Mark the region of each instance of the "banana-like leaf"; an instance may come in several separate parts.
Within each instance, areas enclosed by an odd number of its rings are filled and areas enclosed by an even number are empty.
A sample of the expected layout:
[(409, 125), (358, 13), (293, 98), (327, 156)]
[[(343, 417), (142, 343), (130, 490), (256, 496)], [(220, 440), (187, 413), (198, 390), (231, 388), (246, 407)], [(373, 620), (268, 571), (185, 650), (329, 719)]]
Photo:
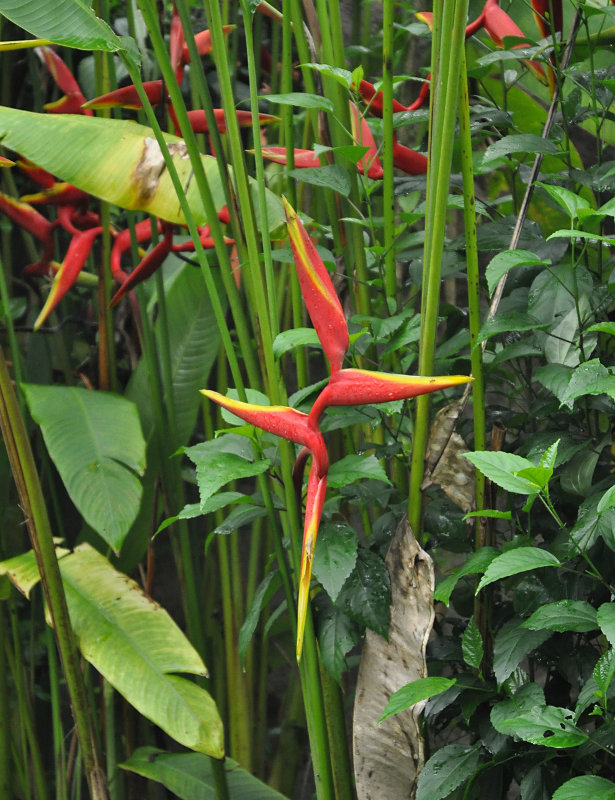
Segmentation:
[[(177, 224), (186, 224), (159, 146), (150, 128), (128, 121), (73, 115), (46, 115), (0, 106), (0, 138), (4, 146), (24, 156), (54, 175), (86, 192), (123, 208), (143, 211)], [(193, 177), (192, 168), (184, 140), (166, 133), (165, 138), (197, 225), (207, 224), (203, 203)], [(217, 212), (225, 205), (224, 194), (215, 158), (203, 154), (201, 158)], [(284, 219), (281, 202), (273, 193), (267, 191), (267, 208), (270, 231), (280, 228)], [(258, 196), (254, 182), (252, 182), (257, 223), (260, 217)]]
[[(59, 561), (72, 626), (83, 656), (142, 714), (183, 745), (204, 754), (219, 758), (224, 756), (223, 727), (213, 699), (205, 690), (177, 673), (206, 675), (206, 668), (198, 654), (165, 610), (146, 596), (135, 582), (113, 568), (106, 559), (90, 546), (84, 543)], [(22, 555), (18, 566), (15, 559), (0, 564), (0, 576), (6, 573), (17, 587), (23, 589), (32, 587), (32, 573), (35, 568), (34, 553)]]
[[(153, 747), (139, 747), (121, 767), (160, 783), (182, 800), (216, 800), (217, 796), (210, 760), (197, 753), (169, 753)], [(224, 763), (230, 800), (285, 800), (284, 796), (243, 769), (232, 759), (226, 758)]]
[(102, 19), (96, 17), (90, 6), (81, 0), (23, 0), (0, 0), (0, 14), (6, 17), (20, 27), (37, 37), (63, 45), (86, 50), (101, 50), (114, 52), (124, 49), (123, 42)]
[(32, 417), (40, 425), (47, 448), (73, 502), (88, 524), (97, 531), (114, 550), (118, 551), (139, 510), (142, 487), (138, 476), (143, 474), (145, 467), (145, 445), (136, 408), (132, 402), (118, 395), (69, 387), (28, 384), (23, 387)]

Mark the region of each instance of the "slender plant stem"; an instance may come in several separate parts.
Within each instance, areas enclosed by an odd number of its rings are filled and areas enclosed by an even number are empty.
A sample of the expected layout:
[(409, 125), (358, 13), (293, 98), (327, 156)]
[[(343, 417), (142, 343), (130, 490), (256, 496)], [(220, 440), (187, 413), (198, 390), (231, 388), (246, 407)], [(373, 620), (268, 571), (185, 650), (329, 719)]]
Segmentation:
[(107, 800), (108, 794), (101, 760), (91, 726), (88, 703), (73, 632), (71, 626), (52, 534), (39, 480), (24, 422), (11, 383), (3, 352), (0, 347), (0, 425), (30, 536), (55, 632), (71, 702), (91, 796), (95, 800)]
[[(424, 256), (421, 330), (418, 371), (419, 375), (430, 375), (434, 368), (442, 256), (444, 246), (446, 217), (457, 105), (461, 55), (465, 42), (465, 23), (467, 18), (468, 0), (440, 1), (434, 4), (434, 34), (432, 62), (432, 76), (436, 76), (435, 83), (432, 79), (432, 101), (430, 116), (429, 168), (427, 179), (426, 235)], [(414, 430), (408, 514), (410, 525), (418, 539), (422, 531), (422, 501), (421, 486), (423, 481), (425, 456), (429, 429), (430, 408), (429, 395), (421, 395), (417, 400)]]
[(8, 668), (6, 651), (7, 647), (7, 633), (4, 622), (4, 615), (5, 601), (0, 601), (0, 797), (10, 798), (11, 794), (9, 782), (11, 741), (10, 722), (8, 700)]
[(383, 181), (383, 198), (385, 293), (386, 299), (392, 306), (396, 305), (397, 288), (395, 250), (393, 245), (395, 236), (395, 216), (393, 150), (393, 82), (392, 78), (393, 64), (394, 29), (393, 23), (394, 5), (393, 0), (383, 0), (383, 39), (382, 78), (383, 106), (383, 139), (382, 164), (384, 172)]

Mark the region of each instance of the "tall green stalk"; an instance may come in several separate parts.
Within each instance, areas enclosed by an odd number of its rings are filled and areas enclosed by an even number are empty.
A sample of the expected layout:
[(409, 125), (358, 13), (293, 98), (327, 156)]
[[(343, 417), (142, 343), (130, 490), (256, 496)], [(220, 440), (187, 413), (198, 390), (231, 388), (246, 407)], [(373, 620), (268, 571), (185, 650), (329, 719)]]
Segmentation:
[[(432, 45), (432, 96), (430, 114), (429, 162), (427, 182), (426, 228), (424, 254), (418, 375), (431, 375), (434, 368), (442, 257), (444, 246), (446, 216), (455, 128), (462, 51), (465, 45), (465, 27), (469, 0), (438, 0), (434, 4), (434, 27)], [(422, 534), (422, 500), (421, 487), (424, 475), (424, 465), (430, 418), (430, 394), (417, 397), (413, 442), (408, 515), (410, 524), (417, 538)]]
[(91, 796), (95, 800), (107, 800), (108, 795), (102, 762), (91, 727), (87, 697), (74, 636), (71, 626), (52, 534), (40, 483), (25, 426), (10, 379), (3, 352), (0, 347), (0, 425), (36, 559), (55, 632), (72, 707)]
[(383, 180), (384, 266), (385, 276), (385, 295), (388, 302), (396, 305), (397, 285), (395, 252), (394, 248), (395, 226), (395, 217), (393, 147), (393, 138), (394, 134), (392, 105), (393, 97), (393, 47), (394, 43), (393, 26), (394, 5), (393, 0), (383, 0), (383, 49), (382, 72), (383, 110), (383, 139), (382, 164), (384, 173)]

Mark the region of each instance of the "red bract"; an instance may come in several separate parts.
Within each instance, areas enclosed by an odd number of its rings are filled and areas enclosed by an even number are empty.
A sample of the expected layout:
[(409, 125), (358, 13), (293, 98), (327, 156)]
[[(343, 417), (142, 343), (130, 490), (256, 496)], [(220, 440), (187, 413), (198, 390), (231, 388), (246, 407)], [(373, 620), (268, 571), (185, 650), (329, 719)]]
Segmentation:
[(40, 192), (22, 196), (21, 201), (36, 205), (62, 205), (81, 206), (86, 207), (89, 202), (89, 195), (85, 192), (66, 182), (55, 182), (50, 186), (45, 188)]
[(352, 133), (354, 138), (358, 144), (369, 148), (357, 164), (357, 168), (361, 174), (366, 174), (370, 179), (378, 180), (382, 178), (384, 174), (378, 155), (378, 149), (368, 124), (364, 117), (360, 115), (355, 103), (350, 103)]
[(143, 259), (139, 264), (122, 283), (110, 302), (110, 308), (115, 305), (131, 290), (137, 285), (151, 276), (162, 264), (171, 250), (172, 245), (173, 227), (169, 224), (163, 223), (164, 236)]
[(426, 156), (407, 147), (399, 143), (394, 136), (393, 143), (393, 160), (394, 166), (410, 175), (421, 175), (427, 173), (428, 160)]
[[(209, 129), (205, 113), (203, 110), (194, 110), (188, 112), (188, 117), (192, 128), (195, 133), (208, 133)], [(252, 112), (245, 110), (236, 110), (236, 115), (238, 123), (240, 127), (250, 127), (252, 124)], [(224, 109), (213, 109), (214, 117), (216, 121), (217, 128), (220, 133), (226, 133), (226, 117)], [(264, 125), (279, 121), (279, 117), (266, 114), (258, 114), (259, 125)]]
[(54, 102), (45, 105), (44, 110), (53, 113), (67, 113), (92, 115), (91, 111), (82, 111), (81, 106), (86, 101), (75, 78), (59, 56), (50, 48), (45, 46), (36, 48), (36, 52), (46, 65), (54, 80), (61, 90), (65, 92), (65, 96)]
[[(483, 11), (484, 17), (484, 28), (497, 47), (504, 47), (504, 37), (514, 37), (525, 38), (525, 34), (506, 12), (501, 9), (498, 4), (498, 0), (487, 0)], [(542, 83), (547, 83), (546, 75), (542, 66), (539, 63), (529, 60), (524, 61), (528, 67)], [(525, 47), (521, 42), (520, 44), (513, 45), (513, 49)]]
[(309, 416), (286, 406), (265, 407), (229, 399), (215, 392), (202, 390), (208, 397), (248, 422), (289, 440), (304, 445), (304, 449), (298, 454), (294, 474), (295, 481), (300, 486), (307, 456), (313, 456), (308, 481), (301, 565), (298, 579), (297, 660), (301, 657), (314, 551), (326, 493), (328, 466), (328, 458), (319, 424), (320, 417), (328, 406), (374, 403), (403, 399), (468, 382), (472, 379), (464, 376), (436, 377), (414, 377), (351, 369), (342, 370), (341, 365), (349, 343), (348, 333), (341, 305), (326, 269), (297, 215), (287, 201), (283, 198), (287, 221), (287, 227), (301, 289), (307, 309), (324, 351), (331, 364), (331, 378), (315, 401)]
[[(383, 92), (375, 89), (374, 85), (362, 79), (358, 88), (353, 86), (350, 88), (356, 88), (361, 98), (368, 107), (368, 110), (375, 116), (382, 117), (383, 113)], [(392, 105), (393, 113), (406, 112), (408, 108), (393, 98)]]
[(51, 237), (53, 227), (51, 223), (30, 205), (22, 200), (18, 200), (0, 192), (0, 211), (4, 212), (9, 218), (22, 227), (42, 242), (48, 242)]
[[(321, 165), (319, 158), (314, 151), (306, 149), (295, 148), (293, 152), (295, 168), (319, 168)], [(287, 152), (285, 147), (268, 147), (262, 148), (262, 156), (267, 160), (284, 165), (287, 165)], [(254, 154), (253, 149), (246, 152)]]
[(91, 251), (95, 238), (102, 233), (103, 228), (99, 226), (76, 234), (72, 239), (63, 262), (53, 281), (51, 289), (43, 308), (34, 324), (34, 330), (39, 328), (74, 283)]
[[(119, 107), (128, 109), (137, 110), (142, 108), (142, 103), (135, 86), (131, 83), (130, 85), (114, 90), (84, 103), (82, 109), (98, 109)], [(166, 96), (164, 89), (162, 80), (144, 81), (143, 88), (145, 93), (152, 106), (158, 106)]]
[(532, 0), (532, 6), (534, 13), (534, 17), (543, 38), (550, 37), (554, 31), (556, 33), (561, 33), (563, 29), (563, 12), (561, 0)]

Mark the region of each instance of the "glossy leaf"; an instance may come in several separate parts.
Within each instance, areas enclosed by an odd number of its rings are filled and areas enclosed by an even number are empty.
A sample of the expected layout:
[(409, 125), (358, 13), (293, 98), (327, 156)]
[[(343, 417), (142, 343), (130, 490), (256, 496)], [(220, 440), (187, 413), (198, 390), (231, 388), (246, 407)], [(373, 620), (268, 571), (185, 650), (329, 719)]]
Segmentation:
[(534, 480), (518, 475), (523, 471), (534, 468), (534, 464), (529, 460), (517, 455), (503, 451), (482, 451), (462, 454), (481, 472), (495, 484), (511, 492), (525, 495), (538, 493), (542, 487)]
[(481, 634), (473, 615), (469, 621), (463, 634), (461, 644), (463, 657), (466, 664), (473, 669), (479, 670), (482, 662), (484, 652), (484, 648)]
[(348, 524), (336, 522), (322, 525), (319, 533), (318, 546), (315, 551), (313, 565), (313, 574), (322, 585), (333, 602), (335, 602), (346, 580), (354, 568), (357, 560), (358, 545), (356, 533)]
[(434, 599), (448, 605), (450, 601), (450, 597), (458, 581), (464, 576), (478, 574), (485, 572), (491, 562), (500, 555), (499, 551), (492, 547), (483, 547), (470, 556), (464, 565), (454, 570), (452, 574), (438, 584), (434, 593)]
[(598, 608), (597, 615), (597, 621), (600, 628), (612, 646), (615, 646), (615, 603), (611, 602), (609, 603), (604, 603)]
[(339, 607), (330, 603), (323, 604), (319, 598), (318, 629), (318, 638), (320, 655), (323, 665), (338, 684), (342, 684), (342, 675), (348, 668), (346, 657), (347, 653), (359, 642), (362, 632), (361, 626), (353, 620)]
[(599, 627), (596, 611), (590, 604), (584, 601), (562, 600), (553, 603), (549, 603), (541, 606), (523, 623), (523, 627), (533, 630), (539, 630), (544, 629), (562, 632), (568, 631), (585, 632), (593, 630)]
[(497, 726), (492, 712), (492, 722), (498, 731), (502, 733), (515, 736), (533, 744), (556, 748), (564, 748), (578, 746), (587, 740), (588, 736), (574, 725), (573, 718), (573, 712), (567, 709), (551, 706), (538, 706), (521, 713), (511, 711), (511, 717), (507, 719), (497, 718)]
[(546, 567), (561, 567), (561, 562), (551, 552), (537, 547), (520, 547), (505, 552), (493, 560), (488, 567), (477, 589), (477, 593), (483, 588), (495, 581), (531, 570)]
[(143, 474), (145, 467), (145, 443), (135, 405), (125, 398), (109, 393), (70, 387), (27, 384), (23, 388), (32, 417), (40, 425), (47, 448), (72, 500), (86, 521), (115, 551), (119, 551), (123, 541), (139, 511), (142, 489), (138, 476)]
[(383, 562), (375, 553), (362, 548), (358, 553), (356, 565), (341, 591), (338, 597), (337, 603), (349, 616), (382, 636), (386, 637), (389, 623), (390, 589), (389, 575)]
[(552, 800), (579, 800), (579, 798), (591, 798), (591, 800), (615, 800), (615, 783), (601, 777), (594, 775), (585, 775), (576, 777), (568, 781), (559, 787), (553, 795)]
[(503, 625), (495, 636), (493, 651), (493, 668), (498, 684), (502, 684), (513, 672), (519, 664), (530, 652), (538, 647), (552, 635), (550, 631), (545, 630), (533, 631), (522, 627), (519, 619), (513, 619)]
[(473, 775), (478, 767), (480, 758), (480, 745), (467, 746), (460, 744), (452, 744), (441, 748), (429, 758), (419, 776), (416, 800), (442, 800), (450, 795), (453, 790), (466, 781)]
[(603, 697), (606, 697), (615, 674), (615, 651), (612, 647), (599, 658), (593, 671), (593, 677)]
[(362, 479), (368, 479), (381, 481), (390, 485), (390, 481), (378, 459), (373, 455), (368, 456), (356, 454), (350, 454), (330, 466), (329, 473), (329, 485), (334, 488), (345, 486)]
[(444, 692), (456, 683), (456, 679), (450, 679), (439, 677), (427, 677), (416, 680), (404, 686), (392, 695), (384, 711), (380, 720), (381, 722), (390, 716), (411, 707), (417, 703)]
[(489, 294), (492, 295), (500, 279), (511, 269), (521, 266), (528, 266), (545, 265), (551, 262), (541, 259), (529, 251), (517, 249), (501, 251), (493, 257), (486, 268), (485, 275), (489, 290)]

